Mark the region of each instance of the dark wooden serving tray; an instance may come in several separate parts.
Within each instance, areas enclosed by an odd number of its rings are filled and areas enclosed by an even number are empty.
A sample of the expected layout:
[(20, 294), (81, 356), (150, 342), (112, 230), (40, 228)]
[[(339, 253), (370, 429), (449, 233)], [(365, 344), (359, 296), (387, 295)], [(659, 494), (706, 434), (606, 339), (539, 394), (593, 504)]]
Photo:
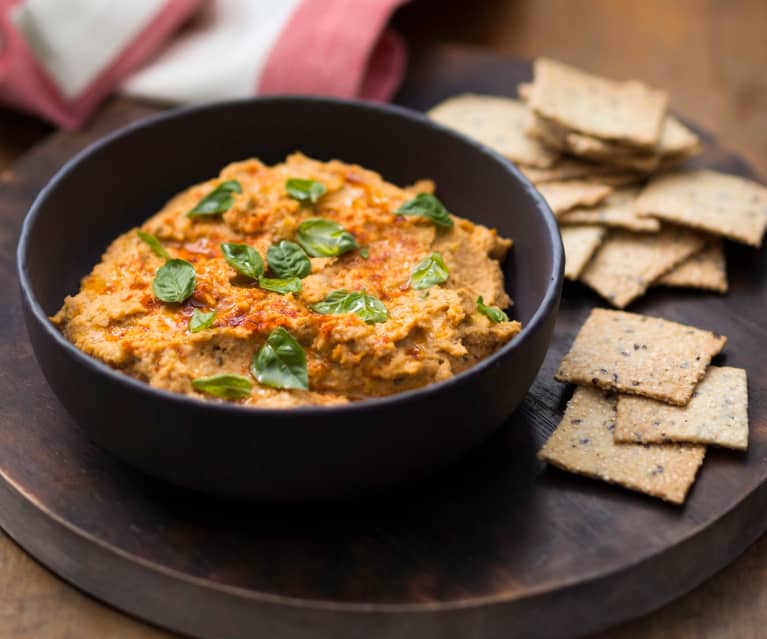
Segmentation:
[[(20, 222), (36, 193), (58, 167), (77, 150), (111, 129), (157, 110), (145, 104), (118, 100), (107, 106), (83, 133), (56, 133), (3, 174), (0, 195), (2, 350), (0, 440), (0, 525), (24, 548), (59, 575), (97, 597), (146, 620), (197, 637), (238, 639), (255, 636), (293, 639), (326, 636), (340, 639), (391, 637), (522, 638), (579, 636), (645, 613), (686, 592), (734, 559), (767, 528), (767, 359), (762, 352), (767, 336), (767, 251), (728, 246), (731, 288), (727, 296), (684, 291), (653, 290), (631, 308), (717, 331), (730, 337), (722, 363), (748, 368), (752, 441), (747, 454), (711, 450), (686, 506), (679, 508), (617, 488), (547, 469), (534, 456), (558, 421), (572, 389), (552, 381), (552, 372), (590, 309), (603, 303), (583, 286), (567, 284), (551, 351), (523, 406), (486, 445), (439, 475), (360, 502), (285, 508), (218, 502), (166, 486), (135, 473), (91, 445), (51, 393), (33, 357), (22, 322), (13, 260)], [(417, 53), (397, 102), (422, 110), (457, 92), (474, 91), (514, 95), (516, 84), (530, 77), (529, 63), (449, 48)], [(709, 139), (701, 164), (753, 177), (747, 164)]]

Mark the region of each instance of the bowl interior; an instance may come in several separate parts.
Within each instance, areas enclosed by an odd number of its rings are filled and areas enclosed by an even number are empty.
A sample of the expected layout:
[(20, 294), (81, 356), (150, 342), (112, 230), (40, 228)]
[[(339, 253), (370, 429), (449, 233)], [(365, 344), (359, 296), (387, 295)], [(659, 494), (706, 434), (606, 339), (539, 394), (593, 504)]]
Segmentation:
[(555, 222), (538, 195), (508, 162), (466, 139), (404, 109), (314, 98), (266, 98), (205, 106), (166, 113), (105, 138), (69, 163), (40, 195), (26, 226), (19, 256), (33, 295), (46, 315), (56, 313), (65, 295), (78, 291), (80, 278), (89, 272), (111, 240), (156, 212), (169, 197), (196, 182), (214, 177), (229, 162), (254, 157), (273, 164), (297, 149), (320, 160), (339, 159), (378, 171), (389, 181), (402, 186), (426, 177), (435, 180), (439, 197), (453, 213), (498, 229), (499, 233), (514, 240), (514, 247), (504, 266), (506, 286), (515, 302), (511, 315), (527, 324), (560, 274), (562, 258)]

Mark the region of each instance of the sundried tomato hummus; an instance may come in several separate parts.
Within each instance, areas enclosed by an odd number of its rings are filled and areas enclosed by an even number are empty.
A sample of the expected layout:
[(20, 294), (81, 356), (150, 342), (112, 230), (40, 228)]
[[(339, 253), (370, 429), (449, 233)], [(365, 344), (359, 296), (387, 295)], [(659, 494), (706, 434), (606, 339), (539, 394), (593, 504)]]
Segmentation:
[[(424, 215), (397, 213), (420, 194), (433, 192), (435, 186), (427, 180), (403, 189), (384, 181), (377, 173), (338, 161), (319, 162), (297, 153), (271, 168), (254, 159), (230, 164), (216, 178), (194, 186), (176, 196), (141, 226), (116, 238), (74, 296), (69, 296), (52, 320), (76, 347), (118, 370), (161, 389), (204, 398), (221, 397), (255, 407), (292, 407), (302, 405), (330, 405), (392, 394), (450, 378), (495, 351), (520, 331), (520, 323), (508, 320), (500, 310), (509, 306), (500, 265), (512, 243), (493, 230), (452, 215), (441, 225)], [(275, 277), (266, 254), (283, 239), (303, 248), (311, 267), (290, 280), (299, 292), (275, 292), (264, 287), (270, 281), (242, 275), (223, 254), (222, 244), (248, 245), (263, 257), (263, 277)], [(254, 370), (254, 356), (279, 326), (291, 335), (304, 360), (305, 382), (303, 387), (260, 382)], [(337, 255), (318, 257), (298, 239), (301, 223), (318, 219), (331, 221), (353, 236), (352, 246)], [(183, 301), (162, 301), (153, 285), (167, 260), (191, 265), (195, 277)], [(337, 296), (361, 292), (377, 303), (380, 317), (373, 320), (346, 307), (320, 304), (338, 291)], [(235, 396), (205, 392), (195, 381), (224, 375), (236, 375), (246, 389)], [(222, 184), (238, 186), (220, 201), (227, 210), (197, 216), (188, 214)], [(436, 254), (447, 273), (416, 281), (414, 271)], [(321, 184), (310, 200), (291, 195), (286, 183)], [(190, 328), (193, 315), (206, 318), (204, 328)]]

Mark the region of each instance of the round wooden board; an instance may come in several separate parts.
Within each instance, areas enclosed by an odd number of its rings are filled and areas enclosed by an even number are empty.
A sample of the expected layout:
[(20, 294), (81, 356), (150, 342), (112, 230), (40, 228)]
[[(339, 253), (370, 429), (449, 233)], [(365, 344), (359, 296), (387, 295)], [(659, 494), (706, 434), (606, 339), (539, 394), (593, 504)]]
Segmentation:
[[(731, 289), (726, 297), (687, 291), (653, 290), (630, 309), (712, 329), (730, 337), (725, 354), (717, 361), (748, 369), (752, 436), (748, 454), (712, 450), (685, 507), (676, 507), (618, 488), (545, 468), (534, 455), (559, 419), (572, 389), (552, 381), (552, 373), (590, 309), (602, 301), (581, 285), (567, 284), (552, 350), (524, 404), (485, 446), (438, 475), (359, 502), (286, 508), (215, 501), (166, 486), (133, 472), (91, 445), (52, 395), (35, 361), (22, 324), (13, 261), (20, 222), (34, 195), (65, 158), (106, 131), (153, 111), (153, 107), (115, 100), (84, 133), (59, 133), (25, 156), (14, 169), (1, 174), (0, 225), (3, 309), (0, 441), (0, 524), (19, 544), (59, 575), (99, 598), (151, 622), (198, 637), (360, 638), (399, 637), (550, 638), (580, 636), (645, 613), (686, 592), (731, 561), (767, 528), (767, 360), (760, 351), (765, 341), (764, 312), (767, 307), (767, 251), (728, 246)], [(531, 75), (528, 63), (463, 50), (435, 49), (417, 53), (398, 102), (423, 109), (450, 95), (467, 90), (513, 95), (517, 84)], [(745, 163), (710, 141), (701, 164), (752, 177)], [(86, 203), (97, 215), (109, 212), (96, 203)]]

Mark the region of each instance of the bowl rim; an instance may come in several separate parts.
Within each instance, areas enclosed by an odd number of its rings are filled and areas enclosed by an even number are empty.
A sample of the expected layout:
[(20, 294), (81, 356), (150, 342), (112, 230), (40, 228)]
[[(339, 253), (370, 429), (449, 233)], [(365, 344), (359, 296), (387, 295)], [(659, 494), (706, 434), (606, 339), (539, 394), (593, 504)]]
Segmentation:
[[(560, 299), (564, 268), (564, 253), (557, 221), (548, 205), (529, 180), (512, 162), (483, 144), (432, 120), (420, 111), (397, 105), (332, 97), (293, 95), (273, 95), (209, 102), (202, 104), (172, 108), (138, 120), (104, 135), (78, 152), (59, 168), (37, 195), (23, 221), (16, 252), (16, 265), (22, 295), (32, 315), (48, 336), (71, 357), (92, 371), (141, 393), (148, 393), (156, 399), (181, 404), (190, 408), (220, 410), (236, 414), (275, 417), (328, 415), (328, 412), (351, 413), (373, 410), (395, 403), (417, 400), (447, 389), (491, 367), (500, 359), (515, 351), (526, 338), (535, 333), (552, 310), (556, 310)], [(542, 300), (529, 320), (515, 337), (495, 352), (467, 369), (445, 380), (386, 396), (370, 398), (338, 405), (308, 405), (289, 408), (267, 408), (196, 398), (158, 388), (115, 369), (78, 349), (54, 327), (35, 295), (26, 266), (30, 238), (42, 207), (51, 192), (77, 168), (81, 162), (114, 142), (127, 137), (140, 130), (162, 125), (166, 121), (191, 114), (252, 104), (287, 102), (326, 105), (370, 111), (406, 119), (420, 126), (426, 126), (458, 139), (498, 162), (519, 182), (541, 216), (552, 248), (552, 259), (548, 283)]]

